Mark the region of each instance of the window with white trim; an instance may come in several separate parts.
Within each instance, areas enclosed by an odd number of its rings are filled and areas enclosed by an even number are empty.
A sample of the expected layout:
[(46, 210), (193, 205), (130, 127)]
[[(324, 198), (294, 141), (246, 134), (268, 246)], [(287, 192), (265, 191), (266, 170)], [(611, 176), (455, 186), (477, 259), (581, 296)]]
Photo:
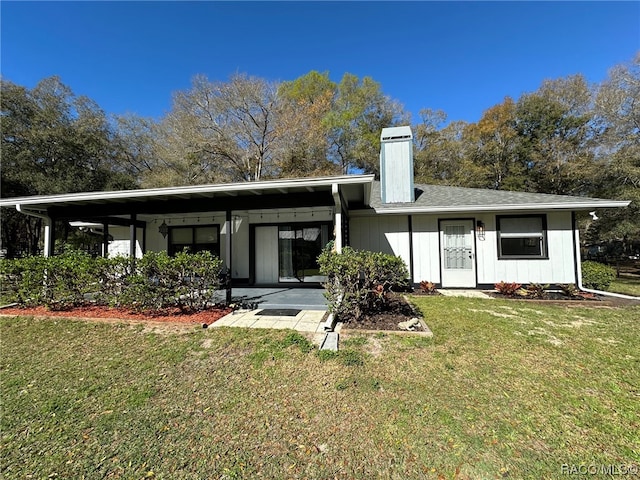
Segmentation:
[(497, 216), (498, 259), (540, 259), (547, 258), (546, 223), (546, 215), (527, 215), (525, 216)]

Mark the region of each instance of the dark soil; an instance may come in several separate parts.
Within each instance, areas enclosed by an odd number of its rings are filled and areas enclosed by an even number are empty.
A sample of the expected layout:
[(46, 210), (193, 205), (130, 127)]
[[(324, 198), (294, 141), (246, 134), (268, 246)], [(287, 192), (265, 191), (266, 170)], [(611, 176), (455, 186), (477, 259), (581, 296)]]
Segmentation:
[[(398, 328), (398, 323), (406, 321), (420, 316), (406, 300), (402, 295), (394, 294), (387, 294), (387, 302), (385, 306), (381, 311), (364, 313), (359, 319), (349, 318), (342, 320), (345, 328), (350, 329), (373, 330), (402, 331), (407, 331)], [(414, 331), (422, 331), (421, 326)]]
[(561, 292), (552, 292), (546, 291), (543, 297), (538, 297), (515, 295), (506, 295), (496, 292), (486, 292), (495, 298), (506, 299), (529, 300), (535, 300), (574, 301), (601, 301), (606, 299), (602, 297), (590, 294), (571, 296), (566, 295)]
[(510, 300), (521, 300), (533, 302), (550, 303), (572, 305), (592, 306), (596, 307), (601, 306), (613, 306), (640, 305), (640, 301), (610, 296), (594, 295), (586, 293), (582, 295), (568, 296), (560, 292), (545, 292), (544, 298), (535, 298), (517, 295), (511, 296), (505, 295), (495, 292), (485, 292), (495, 298)]

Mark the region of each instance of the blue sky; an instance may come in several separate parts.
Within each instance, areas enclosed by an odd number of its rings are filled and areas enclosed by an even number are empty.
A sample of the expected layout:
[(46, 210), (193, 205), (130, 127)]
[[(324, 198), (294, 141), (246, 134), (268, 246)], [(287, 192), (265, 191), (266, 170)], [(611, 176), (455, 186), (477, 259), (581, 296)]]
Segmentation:
[(415, 119), (421, 108), (443, 109), (451, 120), (478, 121), (483, 111), (500, 102), (508, 95), (516, 99), (523, 93), (536, 90), (543, 80), (581, 73), (591, 82), (602, 82), (611, 66), (630, 61), (640, 48), (640, 2), (197, 2), (1, 2), (1, 72), (4, 79), (30, 88), (46, 76), (57, 75), (75, 92), (93, 98), (107, 113), (134, 113), (158, 118), (170, 109), (172, 92), (188, 88), (194, 74), (204, 74), (212, 81), (224, 81), (237, 72), (276, 81), (292, 80), (313, 70), (327, 71), (335, 82), (346, 72), (362, 77), (369, 76), (381, 84), (383, 92), (402, 103)]

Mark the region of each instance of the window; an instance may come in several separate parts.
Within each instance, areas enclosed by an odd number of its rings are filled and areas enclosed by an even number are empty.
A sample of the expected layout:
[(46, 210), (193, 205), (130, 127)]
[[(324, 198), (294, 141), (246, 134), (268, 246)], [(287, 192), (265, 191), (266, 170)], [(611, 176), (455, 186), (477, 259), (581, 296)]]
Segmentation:
[(210, 225), (208, 226), (171, 227), (169, 231), (169, 238), (168, 253), (173, 256), (178, 252), (185, 251), (191, 253), (196, 253), (202, 251), (209, 251), (218, 257), (220, 253), (219, 234), (219, 225)]
[(323, 249), (329, 241), (330, 223), (311, 223), (309, 224), (297, 224), (279, 225), (278, 232), (279, 282), (317, 282), (326, 281), (325, 277), (320, 275), (317, 259)]
[(546, 216), (542, 215), (528, 215), (526, 216), (497, 216), (497, 223), (498, 251), (498, 259), (505, 259), (520, 258), (525, 259), (538, 259), (547, 258), (546, 225)]

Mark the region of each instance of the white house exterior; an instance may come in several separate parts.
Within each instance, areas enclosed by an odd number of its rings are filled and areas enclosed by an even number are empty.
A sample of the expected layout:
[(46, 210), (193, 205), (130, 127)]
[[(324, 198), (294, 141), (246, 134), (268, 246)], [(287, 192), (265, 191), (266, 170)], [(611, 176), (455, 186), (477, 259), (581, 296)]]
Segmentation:
[(576, 283), (579, 270), (579, 239), (574, 214), (579, 211), (628, 206), (629, 202), (579, 197), (414, 184), (410, 127), (396, 127), (382, 131), (381, 180), (376, 182), (373, 175), (353, 175), (229, 184), (219, 184), (110, 192), (93, 192), (1, 199), (0, 207), (9, 207), (45, 219), (47, 240), (44, 254), (52, 253), (55, 221), (80, 222), (103, 238), (103, 254), (140, 256), (146, 251), (209, 250), (221, 256), (236, 285), (316, 285), (323, 280), (318, 271), (316, 257), (330, 240), (339, 251), (343, 246), (396, 254), (404, 260), (415, 284), (425, 280), (450, 288), (473, 288), (491, 285), (500, 281), (524, 283)]

